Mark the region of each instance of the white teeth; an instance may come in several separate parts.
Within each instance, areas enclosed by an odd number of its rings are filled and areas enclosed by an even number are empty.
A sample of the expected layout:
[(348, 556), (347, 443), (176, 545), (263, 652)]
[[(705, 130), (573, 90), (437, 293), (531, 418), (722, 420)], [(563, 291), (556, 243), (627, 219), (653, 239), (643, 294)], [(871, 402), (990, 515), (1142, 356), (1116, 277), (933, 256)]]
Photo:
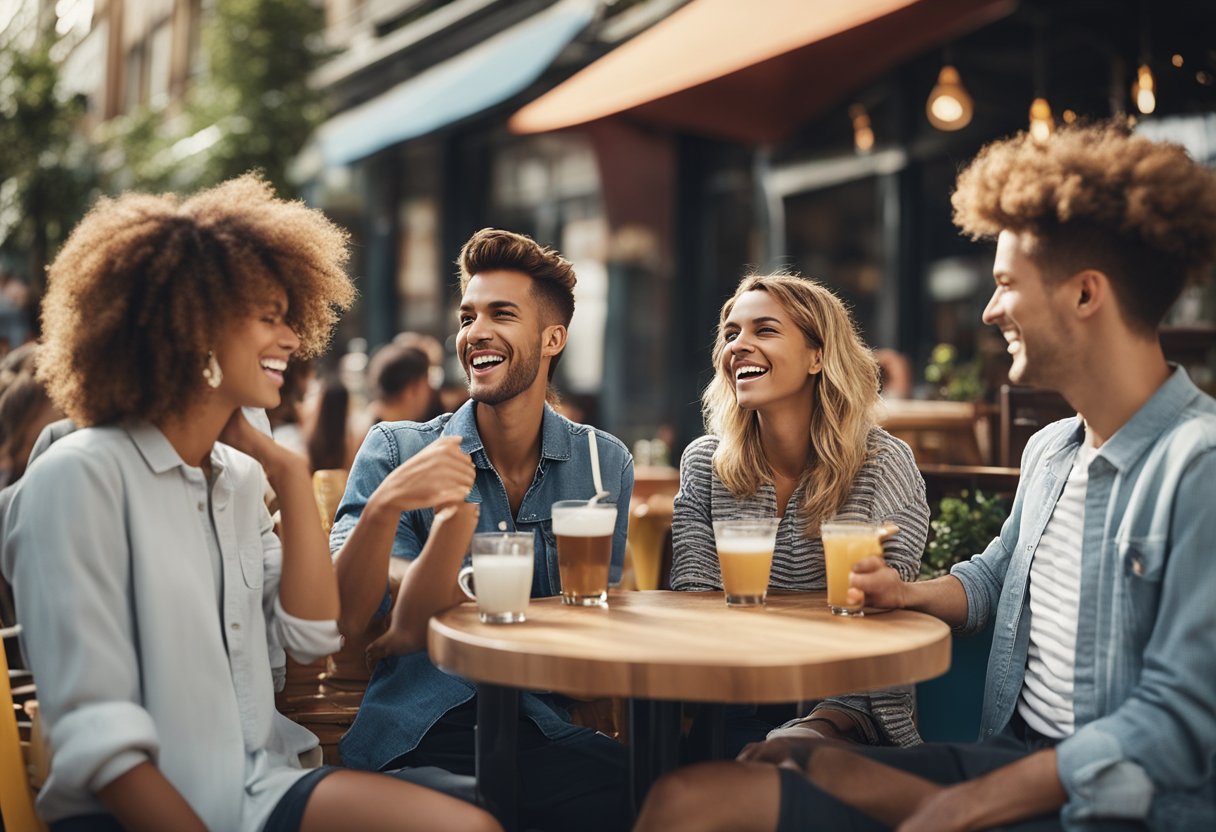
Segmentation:
[(747, 365), (739, 368), (736, 372), (736, 378), (741, 379), (745, 377), (758, 376), (767, 372), (767, 368), (757, 366)]
[(271, 358), (261, 360), (261, 364), (264, 368), (275, 371), (283, 372), (287, 369), (288, 363), (286, 360)]
[(502, 356), (492, 355), (482, 355), (472, 359), (472, 365), (476, 367), (500, 363), (505, 360)]

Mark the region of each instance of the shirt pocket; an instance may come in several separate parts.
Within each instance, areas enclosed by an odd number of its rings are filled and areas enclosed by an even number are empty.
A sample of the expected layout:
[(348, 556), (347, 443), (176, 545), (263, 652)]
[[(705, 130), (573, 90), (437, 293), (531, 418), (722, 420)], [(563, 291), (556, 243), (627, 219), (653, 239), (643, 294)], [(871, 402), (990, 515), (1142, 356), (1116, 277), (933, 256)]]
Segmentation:
[(1147, 638), (1156, 619), (1166, 558), (1166, 539), (1164, 535), (1152, 535), (1140, 537), (1130, 537), (1116, 540), (1116, 549), (1120, 566), (1119, 577), (1121, 589), (1121, 602), (1123, 618), (1131, 627), (1140, 642)]
[(249, 588), (255, 590), (261, 590), (264, 582), (264, 552), (260, 546), (242, 546), (239, 551), (240, 566), (245, 585)]

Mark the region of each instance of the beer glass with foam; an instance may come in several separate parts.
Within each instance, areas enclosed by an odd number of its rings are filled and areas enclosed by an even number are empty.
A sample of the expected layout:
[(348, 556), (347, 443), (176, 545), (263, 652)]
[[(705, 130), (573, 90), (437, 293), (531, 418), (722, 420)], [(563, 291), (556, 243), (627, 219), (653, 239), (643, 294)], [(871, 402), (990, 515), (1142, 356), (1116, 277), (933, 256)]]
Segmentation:
[(610, 504), (598, 503), (592, 504), (585, 501), (559, 501), (552, 506), (552, 525), (557, 545), (562, 599), (564, 604), (580, 606), (607, 606), (607, 592), (613, 535), (617, 520), (617, 506)]
[(761, 606), (765, 604), (779, 518), (758, 518), (714, 521), (714, 527), (716, 546), (720, 563), (722, 580), (727, 606)]

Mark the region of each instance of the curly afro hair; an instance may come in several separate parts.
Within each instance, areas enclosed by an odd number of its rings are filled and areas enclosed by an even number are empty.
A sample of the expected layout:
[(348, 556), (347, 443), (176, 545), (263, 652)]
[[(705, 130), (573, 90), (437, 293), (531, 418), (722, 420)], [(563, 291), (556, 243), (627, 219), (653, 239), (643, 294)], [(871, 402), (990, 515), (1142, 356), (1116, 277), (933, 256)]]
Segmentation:
[(1192, 161), (1183, 148), (1134, 135), (1122, 122), (1065, 127), (1041, 145), (1025, 133), (987, 145), (959, 176), (952, 200), (955, 224), (974, 238), (994, 238), (1004, 229), (1030, 235), (1034, 259), (1048, 279), (1061, 280), (1090, 267), (1109, 277), (1124, 318), (1136, 330), (1154, 331), (1189, 279), (1200, 278), (1216, 258), (1216, 173)]
[(189, 407), (204, 391), (202, 369), (223, 328), (246, 315), (277, 286), (288, 296), (287, 321), (302, 342), (296, 357), (307, 358), (325, 349), (339, 314), (353, 302), (355, 291), (345, 271), (348, 234), (302, 203), (278, 200), (270, 186), (255, 175), (245, 175), (188, 198), (131, 194), (99, 201), (76, 227), (48, 271), (48, 289), (41, 312), (45, 343), (39, 354), (38, 377), (57, 406), (82, 427), (142, 418), (157, 424)]

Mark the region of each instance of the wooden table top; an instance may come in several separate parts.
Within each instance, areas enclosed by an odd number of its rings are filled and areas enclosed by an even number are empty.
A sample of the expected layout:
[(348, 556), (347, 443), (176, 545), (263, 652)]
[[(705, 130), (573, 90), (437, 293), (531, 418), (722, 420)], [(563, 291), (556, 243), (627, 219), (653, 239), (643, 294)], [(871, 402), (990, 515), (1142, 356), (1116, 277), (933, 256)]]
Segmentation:
[(796, 701), (916, 682), (943, 674), (950, 664), (950, 632), (944, 623), (928, 615), (909, 611), (888, 611), (855, 619), (830, 615), (823, 592), (770, 594), (766, 608), (727, 608), (721, 592), (612, 591), (608, 609), (563, 606), (557, 597), (531, 600), (527, 622), (515, 625), (480, 624), (474, 603), (465, 603), (430, 620), (429, 653), (436, 666), (474, 681), (593, 697), (610, 696), (682, 701), (759, 703)]

